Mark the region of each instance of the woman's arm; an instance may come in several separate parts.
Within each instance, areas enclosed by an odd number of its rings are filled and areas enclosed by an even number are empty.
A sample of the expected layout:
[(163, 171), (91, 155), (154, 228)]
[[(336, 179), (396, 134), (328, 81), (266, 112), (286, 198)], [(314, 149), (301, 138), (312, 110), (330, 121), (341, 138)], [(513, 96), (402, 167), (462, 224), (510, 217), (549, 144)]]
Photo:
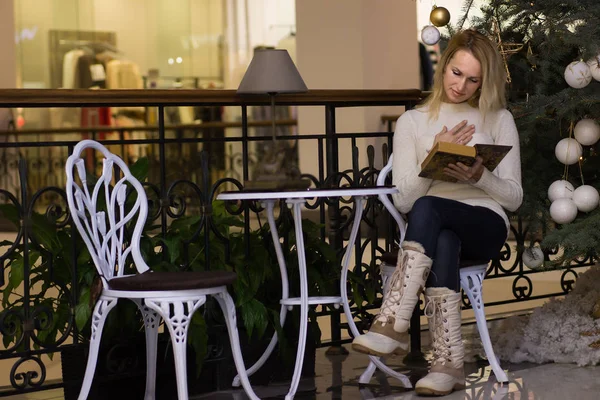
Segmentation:
[(512, 146), (512, 148), (493, 173), (484, 168), (482, 176), (473, 186), (482, 189), (495, 200), (504, 208), (510, 211), (514, 211), (518, 209), (522, 202), (523, 194), (521, 179), (521, 165), (519, 139), (517, 129), (512, 115), (508, 110), (503, 110), (500, 115), (495, 125), (495, 144)]
[(394, 135), (393, 146), (393, 183), (399, 190), (398, 194), (393, 195), (394, 203), (401, 213), (406, 213), (410, 211), (415, 201), (426, 194), (433, 180), (419, 177), (420, 167), (417, 154), (418, 148), (416, 136), (416, 125), (410, 116), (410, 113), (404, 113), (397, 121)]

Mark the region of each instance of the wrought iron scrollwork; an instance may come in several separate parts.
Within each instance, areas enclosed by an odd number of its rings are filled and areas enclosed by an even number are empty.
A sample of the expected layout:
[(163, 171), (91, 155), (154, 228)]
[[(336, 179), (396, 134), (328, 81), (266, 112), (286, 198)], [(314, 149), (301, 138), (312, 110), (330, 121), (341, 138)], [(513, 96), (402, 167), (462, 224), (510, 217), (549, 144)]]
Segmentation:
[[(46, 367), (39, 357), (35, 356), (26, 356), (28, 357), (23, 357), (16, 361), (12, 367), (10, 373), (10, 380), (11, 384), (14, 388), (22, 390), (28, 388), (32, 388), (41, 387), (45, 381), (46, 375)], [(34, 370), (30, 370), (30, 361), (34, 363), (39, 369), (39, 371)], [(27, 369), (24, 371), (19, 372), (20, 368)]]
[(23, 329), (25, 318), (21, 310), (7, 309), (0, 313), (0, 331), (3, 337), (7, 337), (14, 338), (14, 343), (1, 353), (6, 353), (15, 351), (22, 344), (25, 337)]
[[(531, 297), (533, 290), (533, 284), (530, 278), (526, 275), (522, 275), (514, 279), (512, 286), (512, 291), (515, 298), (521, 300), (525, 300)], [(523, 285), (522, 281), (526, 282), (524, 287)]]
[[(575, 282), (576, 282), (578, 275), (573, 269), (569, 268), (568, 268), (562, 272), (560, 281), (561, 287), (565, 294), (573, 290)], [(572, 279), (568, 279), (568, 275), (572, 275)]]

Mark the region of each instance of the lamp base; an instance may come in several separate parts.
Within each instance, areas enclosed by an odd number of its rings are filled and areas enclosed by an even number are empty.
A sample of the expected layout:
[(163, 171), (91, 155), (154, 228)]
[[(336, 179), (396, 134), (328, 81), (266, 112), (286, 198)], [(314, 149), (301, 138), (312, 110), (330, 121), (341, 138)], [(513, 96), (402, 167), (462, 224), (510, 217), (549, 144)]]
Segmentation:
[(305, 190), (309, 188), (312, 182), (308, 179), (304, 179), (288, 178), (278, 179), (275, 177), (272, 179), (248, 180), (244, 181), (244, 189), (257, 190)]

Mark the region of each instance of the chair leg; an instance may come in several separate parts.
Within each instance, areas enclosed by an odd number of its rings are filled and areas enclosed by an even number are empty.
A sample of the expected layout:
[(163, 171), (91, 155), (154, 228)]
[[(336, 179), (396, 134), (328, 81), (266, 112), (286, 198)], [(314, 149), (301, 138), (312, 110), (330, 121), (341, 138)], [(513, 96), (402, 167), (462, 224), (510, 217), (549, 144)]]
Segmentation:
[(360, 376), (359, 379), (359, 383), (362, 384), (368, 384), (371, 380), (373, 375), (376, 370), (376, 365), (372, 362), (370, 361), (367, 368), (365, 370)]
[(156, 376), (156, 367), (158, 336), (158, 331), (160, 323), (160, 316), (156, 312), (145, 305), (141, 299), (135, 299), (134, 301), (142, 313), (145, 327), (146, 349), (146, 360), (147, 366), (146, 379), (145, 400), (155, 400)]
[(487, 324), (482, 296), (482, 287), (485, 270), (484, 273), (461, 273), (461, 284), (470, 301), (474, 311), (478, 329), (486, 355), (498, 382), (508, 382), (508, 378), (505, 372), (501, 367), (492, 347)]
[(206, 301), (206, 296), (197, 299), (185, 301), (173, 301), (153, 299), (146, 299), (146, 305), (151, 309), (157, 312), (164, 320), (169, 330), (173, 347), (177, 384), (178, 400), (188, 400), (186, 353), (187, 335), (190, 322), (194, 312)]
[(105, 299), (101, 297), (97, 302), (94, 308), (92, 316), (92, 331), (89, 349), (89, 354), (84, 378), (78, 399), (81, 400), (87, 400), (93, 380), (96, 367), (102, 332), (108, 314), (117, 303), (117, 299)]
[[(259, 359), (249, 368), (246, 371), (247, 376), (250, 377), (264, 365), (267, 361), (274, 350), (277, 344), (278, 340), (277, 332), (274, 332), (270, 342), (266, 349)], [(282, 306), (280, 313), (280, 326), (284, 326), (287, 310), (287, 306)], [(233, 387), (238, 387), (241, 385), (240, 378), (239, 374), (234, 377), (232, 384)]]
[(253, 400), (259, 400), (259, 399), (254, 392), (249, 381), (240, 346), (237, 326), (235, 305), (231, 297), (227, 292), (223, 291), (215, 295), (216, 298), (225, 316), (231, 343), (232, 353), (240, 381), (248, 397)]

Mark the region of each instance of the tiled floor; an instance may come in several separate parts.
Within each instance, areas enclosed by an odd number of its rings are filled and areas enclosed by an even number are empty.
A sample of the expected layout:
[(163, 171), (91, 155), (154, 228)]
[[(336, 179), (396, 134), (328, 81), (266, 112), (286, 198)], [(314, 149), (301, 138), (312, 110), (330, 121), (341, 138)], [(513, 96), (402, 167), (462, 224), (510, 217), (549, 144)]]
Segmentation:
[[(503, 363), (503, 368), (508, 371), (510, 383), (501, 386), (497, 383), (487, 362), (481, 361), (464, 364), (468, 375), (466, 389), (441, 398), (451, 400), (488, 400), (520, 400), (524, 399), (537, 400), (600, 400), (600, 366), (592, 367), (580, 367), (570, 364), (513, 364)], [(325, 349), (320, 349), (317, 354), (316, 377), (312, 380), (301, 381), (302, 392), (297, 393), (296, 399), (307, 400), (343, 399), (350, 400), (384, 399), (389, 400), (415, 399), (420, 398), (413, 391), (403, 388), (398, 382), (378, 372), (369, 385), (359, 385), (358, 378), (368, 363), (368, 357), (350, 350), (349, 355), (329, 357), (325, 355)], [(387, 363), (408, 376), (413, 384), (426, 373), (426, 367), (408, 367), (402, 364), (401, 358), (391, 358)], [(257, 395), (265, 399), (283, 399), (288, 388), (284, 386), (255, 387)], [(211, 393), (195, 399), (240, 400), (248, 398), (242, 392), (230, 392)]]
[[(570, 364), (513, 364), (503, 363), (503, 368), (508, 371), (510, 383), (502, 386), (497, 383), (490, 368), (485, 361), (466, 363), (467, 388), (442, 398), (450, 400), (488, 400), (520, 400), (524, 399), (537, 400), (595, 400), (600, 398), (600, 366), (592, 367), (580, 367)], [(326, 356), (326, 349), (317, 349), (316, 374), (314, 378), (301, 380), (299, 391), (295, 398), (299, 400), (318, 400), (333, 399), (356, 400), (379, 399), (418, 399), (414, 391), (403, 388), (398, 382), (379, 373), (375, 375), (369, 385), (358, 385), (358, 378), (368, 363), (368, 357), (352, 351), (348, 344), (349, 354), (341, 356)], [(283, 399), (287, 393), (289, 382), (265, 386), (258, 386), (254, 388), (258, 396), (263, 399)], [(401, 357), (391, 357), (387, 364), (408, 375), (413, 383), (426, 373), (426, 366), (404, 366)], [(230, 390), (193, 397), (196, 400), (243, 400), (248, 399), (242, 390)], [(25, 395), (6, 397), (11, 400), (63, 400), (62, 389), (57, 389)], [(473, 325), (464, 326), (465, 338), (473, 337)], [(476, 346), (468, 346), (468, 352), (476, 351)], [(176, 399), (175, 392), (172, 398)]]
[[(491, 374), (489, 367), (467, 364), (469, 373), (466, 389), (441, 398), (449, 400), (488, 400), (521, 400), (525, 399), (536, 400), (597, 400), (600, 396), (600, 367), (590, 367), (582, 368), (568, 364), (553, 364), (541, 365), (523, 364), (513, 365), (503, 364), (504, 368), (508, 370), (510, 383), (500, 387)], [(300, 391), (295, 398), (299, 400), (323, 400), (328, 399), (363, 400), (372, 399), (399, 400), (418, 399), (414, 392), (401, 387), (395, 382), (382, 376), (374, 377), (371, 384), (367, 386), (358, 386), (357, 379), (366, 364), (365, 356), (351, 352), (348, 356), (327, 358), (324, 349), (318, 350), (317, 375), (314, 379), (301, 381)], [(257, 395), (264, 399), (283, 399), (288, 388), (283, 384), (255, 388)], [(6, 398), (12, 400), (36, 399), (41, 400), (63, 400), (62, 389), (53, 390)], [(199, 400), (247, 400), (244, 392), (235, 390), (209, 394), (193, 398)], [(425, 372), (423, 369), (414, 369), (400, 368), (410, 374), (412, 381)], [(392, 364), (397, 364), (399, 360), (393, 360)]]

